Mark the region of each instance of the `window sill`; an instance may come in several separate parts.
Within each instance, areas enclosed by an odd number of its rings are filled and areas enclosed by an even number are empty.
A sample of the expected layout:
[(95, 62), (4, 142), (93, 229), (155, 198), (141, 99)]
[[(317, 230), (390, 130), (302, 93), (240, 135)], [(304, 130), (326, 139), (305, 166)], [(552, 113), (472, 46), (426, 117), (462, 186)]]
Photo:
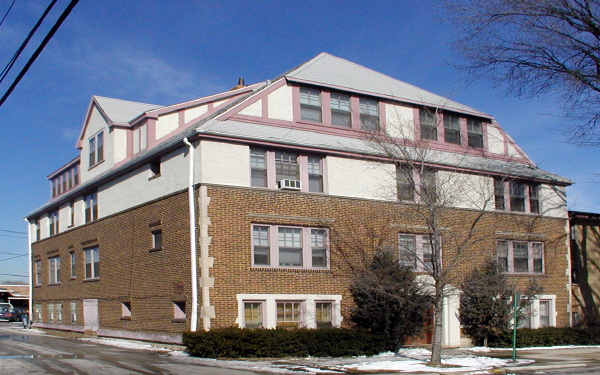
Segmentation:
[(99, 277), (97, 278), (84, 279), (83, 282), (96, 282), (100, 281), (100, 278)]
[(147, 251), (150, 253), (156, 252), (160, 252), (164, 249), (162, 248), (152, 248)]
[(279, 267), (267, 266), (262, 266), (252, 265), (251, 268), (252, 271), (257, 271), (280, 272), (307, 272), (316, 273), (327, 272), (327, 273), (331, 272), (331, 268), (314, 268), (292, 267), (285, 267), (277, 266)]
[(105, 160), (103, 158), (103, 160), (96, 163), (91, 166), (88, 167), (88, 171), (89, 171), (97, 167), (97, 166), (103, 164)]
[(186, 323), (186, 319), (172, 319), (171, 322), (174, 323)]

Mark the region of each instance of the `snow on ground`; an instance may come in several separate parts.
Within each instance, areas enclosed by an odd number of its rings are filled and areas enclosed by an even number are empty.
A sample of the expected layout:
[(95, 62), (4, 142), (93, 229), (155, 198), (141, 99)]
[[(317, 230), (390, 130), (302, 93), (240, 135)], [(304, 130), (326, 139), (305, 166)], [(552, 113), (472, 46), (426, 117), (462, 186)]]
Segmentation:
[[(558, 346), (536, 347), (529, 347), (517, 348), (517, 351), (538, 350), (542, 350), (565, 349), (588, 348), (600, 348), (600, 345), (568, 345), (564, 346)], [(480, 352), (501, 351), (512, 351), (512, 348), (476, 347), (472, 347), (467, 349), (472, 352)]]
[(83, 337), (78, 340), (99, 344), (108, 345), (128, 349), (140, 350), (161, 351), (166, 351), (170, 352), (173, 350), (167, 346), (147, 342), (130, 340), (113, 338), (89, 338)]

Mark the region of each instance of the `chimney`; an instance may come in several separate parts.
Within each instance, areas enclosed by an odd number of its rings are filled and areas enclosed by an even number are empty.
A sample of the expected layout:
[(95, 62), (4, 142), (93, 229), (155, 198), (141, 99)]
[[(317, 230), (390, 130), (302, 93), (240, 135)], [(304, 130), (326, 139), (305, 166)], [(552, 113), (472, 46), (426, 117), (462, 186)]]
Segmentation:
[(237, 84), (232, 88), (231, 87), (230, 91), (233, 90), (239, 89), (245, 87), (244, 78), (239, 76)]

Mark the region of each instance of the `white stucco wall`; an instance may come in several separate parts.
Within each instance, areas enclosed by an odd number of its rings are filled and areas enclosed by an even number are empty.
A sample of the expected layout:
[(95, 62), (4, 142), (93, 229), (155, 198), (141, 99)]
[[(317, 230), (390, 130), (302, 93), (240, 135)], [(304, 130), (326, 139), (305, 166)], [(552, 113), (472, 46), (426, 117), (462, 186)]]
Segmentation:
[(504, 154), (504, 138), (499, 129), (495, 127), (491, 126), (487, 126), (488, 151), (497, 154)]
[(243, 115), (259, 117), (262, 117), (262, 99), (261, 99), (250, 105), (245, 108), (238, 113), (242, 115)]
[(185, 110), (184, 113), (184, 120), (186, 123), (206, 113), (207, 111), (207, 105), (201, 105), (199, 106), (193, 107)]
[(220, 106), (224, 104), (228, 99), (222, 99), (224, 100), (216, 101), (212, 102), (213, 109), (215, 109)]
[(161, 176), (150, 180), (151, 173), (147, 164), (105, 185), (101, 186), (98, 190), (98, 214), (100, 218), (119, 212), (137, 205), (166, 195), (186, 188), (188, 183), (188, 160), (184, 153), (185, 149), (182, 148), (161, 158)]
[(172, 132), (178, 128), (179, 120), (179, 116), (178, 112), (172, 112), (174, 113), (167, 114), (159, 117), (156, 123), (156, 132), (155, 134), (157, 140), (163, 137)]
[(567, 218), (568, 216), (568, 212), (566, 198), (566, 192), (564, 187), (560, 187), (543, 184), (540, 187), (539, 194), (541, 214), (544, 216)]
[(127, 130), (125, 129), (114, 128), (112, 132), (112, 139), (114, 154), (113, 152), (114, 158), (113, 158), (115, 164), (125, 159), (127, 155)]
[(249, 151), (249, 146), (202, 140), (200, 144), (201, 183), (209, 183), (242, 186), (250, 186)]
[[(106, 121), (94, 105), (91, 113), (82, 142), (82, 148), (80, 158), (80, 183), (83, 183), (111, 168), (114, 164), (113, 137), (112, 132), (110, 132)], [(89, 139), (101, 130), (104, 132), (103, 139), (103, 153), (104, 161), (90, 169), (89, 168)]]
[(514, 157), (521, 157), (520, 153), (518, 152), (516, 148), (512, 143), (508, 142), (507, 141), (507, 145), (508, 155)]
[(414, 124), (413, 109), (409, 107), (385, 103), (386, 128), (386, 132), (388, 136), (399, 138), (404, 138), (412, 140), (414, 139)]
[(438, 171), (437, 176), (437, 186), (439, 190), (441, 198), (447, 206), (462, 208), (481, 210), (490, 210), (494, 208), (494, 202), (493, 179), (489, 177), (477, 175), (446, 171)]
[(268, 118), (289, 121), (293, 121), (292, 87), (285, 85), (270, 93), (267, 98), (268, 102)]
[(396, 200), (395, 166), (391, 164), (336, 157), (330, 156), (326, 156), (328, 190), (331, 195), (335, 195), (362, 198), (375, 199)]

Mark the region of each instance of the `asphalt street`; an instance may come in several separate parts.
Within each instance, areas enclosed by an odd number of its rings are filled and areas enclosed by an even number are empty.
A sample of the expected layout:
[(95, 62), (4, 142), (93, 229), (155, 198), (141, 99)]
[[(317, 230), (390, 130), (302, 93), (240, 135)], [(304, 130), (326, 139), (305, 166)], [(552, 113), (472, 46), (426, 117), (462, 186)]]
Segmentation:
[(16, 323), (0, 322), (0, 374), (26, 374), (30, 375), (45, 374), (81, 374), (124, 375), (139, 374), (148, 375), (179, 374), (218, 375), (222, 374), (241, 375), (253, 374), (253, 372), (242, 371), (197, 365), (186, 362), (163, 353), (114, 347), (71, 339), (42, 335), (29, 335)]

